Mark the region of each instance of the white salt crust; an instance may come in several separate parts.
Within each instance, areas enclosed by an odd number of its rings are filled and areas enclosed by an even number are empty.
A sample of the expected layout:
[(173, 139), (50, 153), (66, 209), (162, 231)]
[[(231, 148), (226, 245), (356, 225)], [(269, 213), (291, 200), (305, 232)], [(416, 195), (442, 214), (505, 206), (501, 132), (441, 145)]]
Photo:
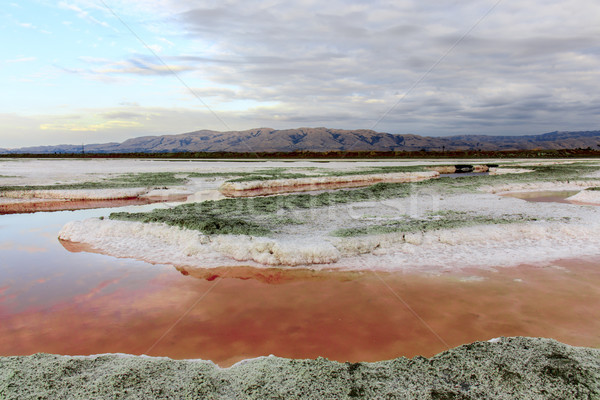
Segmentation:
[(534, 171), (530, 169), (516, 168), (501, 168), (491, 167), (493, 168), (489, 168), (489, 174), (492, 175), (516, 174), (527, 173), (532, 172)]
[(62, 190), (26, 190), (22, 191), (18, 190), (1, 192), (0, 197), (19, 199), (41, 199), (64, 200), (104, 200), (130, 198), (138, 197), (145, 194), (149, 191), (144, 188), (124, 188), (122, 189), (84, 189)]
[(566, 199), (572, 201), (591, 204), (595, 204), (600, 205), (600, 190), (584, 190)]
[[(330, 263), (339, 260), (340, 254), (332, 244), (318, 241), (292, 242), (238, 235), (220, 235), (208, 236), (196, 231), (169, 226), (163, 224), (92, 219), (67, 223), (58, 234), (60, 239), (75, 242), (83, 242), (106, 253), (119, 257), (141, 259), (149, 262), (202, 267), (215, 267), (224, 265), (247, 265), (249, 261), (264, 265), (285, 265), (289, 266)], [(238, 264), (234, 261), (244, 261)]]
[(188, 196), (193, 194), (190, 190), (182, 188), (172, 187), (174, 188), (160, 189), (154, 189), (150, 190), (142, 194), (138, 197), (147, 198), (165, 198), (177, 196)]
[[(285, 161), (274, 161), (250, 162), (231, 160), (211, 161), (201, 161), (181, 160), (175, 161), (135, 159), (89, 159), (85, 160), (69, 159), (1, 159), (0, 164), (0, 178), (2, 185), (45, 185), (63, 183), (76, 183), (97, 180), (98, 176), (105, 177), (118, 174), (129, 173), (158, 172), (230, 172), (244, 171), (249, 172), (269, 168), (284, 168), (290, 172), (307, 172), (301, 168), (314, 167), (326, 170), (342, 170), (346, 171), (364, 168), (373, 167), (373, 161), (356, 161), (332, 160), (326, 163), (303, 160), (296, 160), (292, 163)], [(377, 166), (401, 166), (430, 165), (454, 163), (454, 160), (442, 160), (438, 161), (426, 160), (396, 161), (386, 160), (375, 160)], [(505, 163), (505, 160), (484, 160), (480, 162)]]
[[(415, 233), (396, 233), (354, 238), (338, 238), (301, 235), (292, 240), (226, 235), (205, 236), (199, 232), (157, 224), (91, 219), (66, 223), (59, 235), (60, 239), (89, 244), (101, 252), (120, 257), (135, 258), (154, 263), (166, 263), (191, 267), (206, 268), (230, 265), (271, 266), (345, 269), (350, 270), (398, 270), (443, 271), (471, 267), (490, 267), (545, 262), (561, 258), (595, 256), (600, 253), (600, 223), (597, 212), (592, 212), (584, 221), (574, 216), (582, 214), (580, 206), (560, 205), (571, 207), (573, 222), (535, 222), (480, 226)], [(475, 199), (463, 199), (470, 203)]]
[(515, 192), (549, 191), (581, 190), (589, 187), (598, 186), (599, 182), (596, 180), (578, 180), (574, 181), (539, 182), (514, 183), (500, 184), (492, 186), (482, 186), (478, 190), (488, 193), (493, 193), (497, 194)]
[[(567, 204), (545, 203), (531, 203), (517, 199), (500, 197), (491, 193), (557, 190), (577, 190), (598, 185), (598, 181), (581, 179), (577, 181), (506, 184), (482, 188), (484, 193), (472, 194), (448, 195), (424, 188), (409, 198), (381, 200), (297, 212), (300, 219), (308, 219), (304, 225), (285, 227), (272, 238), (258, 238), (243, 236), (207, 236), (197, 232), (164, 225), (94, 219), (68, 223), (60, 232), (60, 239), (89, 244), (100, 252), (116, 256), (191, 267), (206, 268), (233, 265), (304, 267), (318, 269), (443, 271), (466, 267), (492, 267), (551, 261), (559, 258), (595, 256), (600, 255), (600, 208)], [(338, 238), (327, 236), (332, 230), (360, 225), (363, 219), (399, 219), (406, 215), (416, 218), (442, 210), (451, 210), (498, 217), (508, 214), (537, 218), (541, 221), (513, 224), (484, 226), (405, 234), (399, 233), (353, 238)], [(211, 182), (204, 187), (199, 181), (189, 199), (199, 201), (222, 198), (215, 189), (219, 182)], [(552, 218), (556, 220), (547, 222), (539, 222)]]
[(305, 178), (283, 179), (266, 180), (262, 181), (230, 182), (225, 182), (219, 189), (221, 192), (226, 194), (251, 190), (262, 189), (279, 189), (282, 191), (303, 191), (305, 186), (310, 188), (318, 185), (337, 184), (341, 185), (346, 184), (353, 186), (360, 184), (367, 186), (380, 182), (393, 183), (403, 183), (423, 181), (439, 177), (440, 173), (436, 171), (426, 171), (422, 172), (389, 173), (379, 174), (352, 175), (340, 176), (326, 176)]

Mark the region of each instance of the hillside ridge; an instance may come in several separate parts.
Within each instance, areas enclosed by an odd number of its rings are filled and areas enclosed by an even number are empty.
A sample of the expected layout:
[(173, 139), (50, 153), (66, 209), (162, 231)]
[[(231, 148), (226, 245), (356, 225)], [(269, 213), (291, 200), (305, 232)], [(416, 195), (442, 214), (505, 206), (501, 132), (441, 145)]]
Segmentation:
[(465, 151), (473, 150), (486, 151), (521, 150), (600, 149), (600, 130), (592, 131), (557, 131), (536, 135), (507, 136), (461, 135), (442, 137), (421, 136), (412, 134), (394, 134), (364, 129), (345, 130), (321, 127), (315, 128), (306, 127), (278, 130), (264, 127), (247, 130), (222, 132), (209, 130), (202, 130), (172, 135), (144, 136), (128, 139), (120, 143), (114, 142), (97, 144), (75, 145), (36, 146), (13, 149), (0, 149), (0, 154), (29, 154), (104, 153), (165, 153), (188, 152), (234, 152), (241, 153), (310, 151), (314, 152), (341, 151)]

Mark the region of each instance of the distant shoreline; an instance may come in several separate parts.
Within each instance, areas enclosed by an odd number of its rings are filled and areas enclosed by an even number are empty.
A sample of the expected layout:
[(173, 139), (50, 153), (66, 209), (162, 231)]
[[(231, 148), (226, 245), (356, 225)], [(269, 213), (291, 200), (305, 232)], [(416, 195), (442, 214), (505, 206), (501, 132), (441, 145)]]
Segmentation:
[(73, 159), (104, 158), (117, 159), (121, 158), (128, 159), (134, 158), (155, 159), (241, 159), (248, 160), (283, 159), (287, 160), (300, 159), (338, 160), (343, 159), (347, 160), (358, 159), (362, 160), (391, 159), (401, 160), (406, 159), (470, 159), (493, 158), (509, 159), (518, 158), (600, 158), (600, 150), (588, 149), (563, 149), (559, 150), (517, 150), (495, 151), (476, 151), (472, 150), (458, 151), (327, 151), (320, 152), (308, 151), (276, 152), (186, 152), (167, 152), (153, 153), (147, 152), (125, 153), (55, 153), (51, 154), (21, 153), (0, 154), (0, 158), (24, 158)]

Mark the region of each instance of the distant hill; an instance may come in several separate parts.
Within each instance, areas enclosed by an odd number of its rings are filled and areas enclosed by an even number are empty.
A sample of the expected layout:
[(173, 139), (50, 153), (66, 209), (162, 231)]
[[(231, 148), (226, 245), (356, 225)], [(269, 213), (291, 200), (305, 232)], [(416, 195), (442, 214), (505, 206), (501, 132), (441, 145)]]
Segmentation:
[[(445, 137), (430, 137), (407, 134), (403, 135), (377, 132), (370, 130), (352, 130), (330, 129), (321, 127), (278, 130), (263, 128), (240, 131), (223, 132), (203, 130), (175, 135), (147, 136), (130, 139), (123, 142), (85, 145), (84, 149), (86, 153), (157, 153), (180, 152), (274, 152), (311, 151), (319, 152), (332, 151), (442, 151), (478, 150), (485, 151), (518, 150), (547, 150), (587, 148), (600, 149), (600, 131), (562, 132), (552, 132), (538, 135), (510, 136), (465, 135)], [(15, 149), (0, 149), (0, 154), (17, 154), (22, 153), (45, 154), (82, 153), (82, 145), (58, 145), (30, 147)]]

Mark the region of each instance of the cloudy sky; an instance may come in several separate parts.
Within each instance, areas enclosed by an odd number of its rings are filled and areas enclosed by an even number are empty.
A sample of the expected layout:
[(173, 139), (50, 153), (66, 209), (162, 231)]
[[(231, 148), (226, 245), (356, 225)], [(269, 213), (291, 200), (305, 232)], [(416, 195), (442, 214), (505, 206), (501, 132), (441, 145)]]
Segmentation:
[(149, 134), (173, 134), (201, 129), (238, 130), (260, 127), (285, 128), (305, 127), (362, 128), (386, 132), (442, 136), (457, 134), (534, 134), (557, 130), (600, 130), (600, 3), (596, 0), (375, 0), (370, 2), (354, 0), (242, 0), (126, 0), (16, 0), (4, 2), (0, 15), (0, 88), (0, 147), (8, 148), (39, 144), (108, 142)]

